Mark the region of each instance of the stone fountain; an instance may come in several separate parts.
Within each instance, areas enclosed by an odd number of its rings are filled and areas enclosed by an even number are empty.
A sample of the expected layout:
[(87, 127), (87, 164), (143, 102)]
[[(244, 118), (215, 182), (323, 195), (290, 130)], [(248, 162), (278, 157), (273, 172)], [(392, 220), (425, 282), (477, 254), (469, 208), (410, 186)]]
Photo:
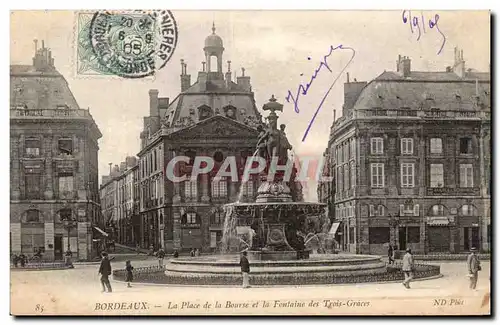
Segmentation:
[[(326, 205), (321, 203), (304, 202), (297, 200), (299, 189), (295, 180), (295, 169), (292, 168), (291, 176), (283, 171), (272, 170), (271, 161), (276, 160), (280, 166), (293, 163), (288, 159), (288, 151), (292, 149), (286, 137), (283, 123), (278, 130), (276, 111), (282, 111), (283, 105), (278, 103), (273, 96), (268, 103), (263, 106), (263, 111), (270, 111), (266, 127), (259, 128), (260, 133), (256, 153), (267, 161), (266, 168), (260, 175), (261, 181), (255, 202), (235, 202), (224, 206), (225, 218), (222, 242), (222, 254), (197, 258), (181, 258), (169, 260), (165, 274), (175, 282), (190, 281), (195, 283), (214, 284), (233, 283), (235, 277), (240, 277), (239, 254), (242, 250), (246, 250), (250, 261), (252, 278), (259, 284), (271, 284), (332, 283), (332, 277), (340, 276), (381, 274), (386, 272), (385, 263), (377, 256), (334, 254), (318, 254), (313, 256), (305, 249), (304, 238), (321, 235), (327, 238), (329, 221), (326, 211)], [(311, 217), (321, 220), (322, 226), (312, 231), (309, 222)]]

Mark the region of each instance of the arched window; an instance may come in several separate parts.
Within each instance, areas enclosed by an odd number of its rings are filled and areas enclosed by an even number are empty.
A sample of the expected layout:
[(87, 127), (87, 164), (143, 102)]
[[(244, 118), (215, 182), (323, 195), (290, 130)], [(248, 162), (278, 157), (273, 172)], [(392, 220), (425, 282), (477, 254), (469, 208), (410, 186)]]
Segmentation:
[(210, 71), (208, 72), (217, 72), (218, 70), (218, 63), (217, 56), (213, 55), (209, 57), (210, 61)]
[(476, 214), (476, 209), (473, 205), (467, 204), (463, 205), (462, 206), (459, 210), (459, 214), (462, 216), (475, 216)]
[(212, 116), (213, 116), (213, 111), (210, 107), (206, 105), (201, 105), (203, 106), (198, 107), (198, 117), (200, 121), (208, 118)]
[(234, 119), (236, 119), (236, 108), (234, 106), (230, 105), (223, 107), (223, 109), (226, 117), (228, 117)]
[(432, 206), (430, 211), (432, 216), (444, 216), (444, 210), (445, 210), (443, 205), (440, 204)]

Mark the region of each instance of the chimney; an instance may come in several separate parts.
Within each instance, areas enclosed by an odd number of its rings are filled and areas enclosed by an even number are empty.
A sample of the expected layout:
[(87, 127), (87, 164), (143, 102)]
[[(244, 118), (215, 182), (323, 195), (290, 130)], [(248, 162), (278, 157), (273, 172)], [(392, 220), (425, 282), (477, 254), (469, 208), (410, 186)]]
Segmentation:
[(458, 76), (461, 78), (465, 77), (465, 62), (463, 58), (463, 50), (459, 50), (456, 46), (454, 49), (454, 61), (453, 72)]
[(242, 72), (242, 76), (238, 77), (237, 78), (237, 83), (240, 87), (244, 89), (244, 91), (251, 92), (251, 90), (250, 77), (246, 76), (245, 75), (245, 68), (241, 68)]
[(185, 60), (181, 59), (181, 92), (183, 92), (190, 88), (191, 84), (190, 82), (190, 78), (191, 76), (187, 74), (187, 64), (183, 61)]
[(227, 61), (228, 65), (228, 70), (225, 74), (226, 85), (229, 90), (231, 83), (232, 80), (231, 79), (232, 72), (231, 74), (231, 61)]
[(149, 92), (150, 107), (150, 111), (149, 115), (152, 117), (154, 117), (159, 116), (159, 101), (158, 97), (159, 91), (156, 89), (150, 89)]
[(347, 72), (347, 83), (351, 82), (350, 81), (349, 76), (349, 72)]
[(397, 72), (405, 78), (409, 77), (411, 72), (411, 60), (409, 57), (400, 55), (398, 56), (397, 67)]

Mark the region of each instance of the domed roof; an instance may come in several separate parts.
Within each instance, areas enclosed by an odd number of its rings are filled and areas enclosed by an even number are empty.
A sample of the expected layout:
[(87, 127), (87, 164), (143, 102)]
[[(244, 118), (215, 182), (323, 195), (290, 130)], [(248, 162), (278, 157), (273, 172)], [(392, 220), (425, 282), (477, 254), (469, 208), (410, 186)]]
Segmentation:
[(215, 25), (213, 24), (212, 30), (212, 34), (208, 36), (205, 40), (205, 47), (218, 47), (223, 48), (223, 42), (221, 37), (216, 34), (215, 33)]

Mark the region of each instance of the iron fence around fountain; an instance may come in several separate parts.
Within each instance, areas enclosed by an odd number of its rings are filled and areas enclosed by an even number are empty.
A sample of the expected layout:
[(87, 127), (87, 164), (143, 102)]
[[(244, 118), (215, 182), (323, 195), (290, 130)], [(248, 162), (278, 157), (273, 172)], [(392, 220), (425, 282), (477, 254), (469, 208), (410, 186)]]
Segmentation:
[[(391, 282), (404, 280), (404, 273), (402, 272), (400, 264), (387, 266), (387, 272), (381, 274), (377, 273), (346, 276), (347, 275), (337, 276), (330, 274), (302, 274), (280, 275), (257, 275), (250, 273), (250, 277), (252, 285), (305, 285), (328, 284), (348, 284), (378, 282)], [(169, 276), (165, 274), (165, 267), (161, 268), (158, 266), (152, 266), (148, 267), (139, 267), (134, 269), (134, 282), (141, 283), (146, 283), (172, 285), (241, 285), (241, 274), (206, 274), (202, 275), (198, 274), (182, 274), (174, 276)], [(440, 266), (436, 265), (424, 264), (415, 264), (414, 279), (421, 279), (430, 278), (441, 276), (440, 270)], [(120, 281), (124, 281), (126, 276), (126, 270), (114, 270), (112, 279)]]

